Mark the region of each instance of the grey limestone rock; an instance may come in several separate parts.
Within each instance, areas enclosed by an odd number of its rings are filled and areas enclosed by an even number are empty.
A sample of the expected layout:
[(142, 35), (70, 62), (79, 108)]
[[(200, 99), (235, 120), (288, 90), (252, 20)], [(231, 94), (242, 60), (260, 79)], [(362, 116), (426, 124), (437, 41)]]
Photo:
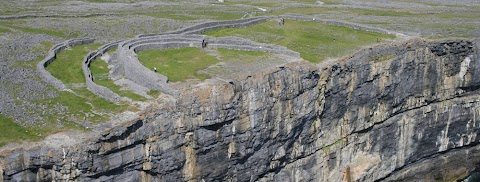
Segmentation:
[(397, 44), (367, 49), (330, 65), (316, 65), (296, 62), (277, 68), (272, 68), (239, 81), (228, 83), (203, 84), (181, 93), (176, 101), (151, 110), (138, 119), (100, 134), (80, 144), (62, 148), (39, 147), (35, 149), (8, 151), (0, 154), (0, 173), (4, 181), (40, 181), (63, 180), (90, 181), (442, 181), (467, 174), (480, 164), (479, 126), (480, 98), (478, 91), (480, 87), (480, 58), (478, 41), (464, 40), (449, 40), (430, 42), (415, 40)]

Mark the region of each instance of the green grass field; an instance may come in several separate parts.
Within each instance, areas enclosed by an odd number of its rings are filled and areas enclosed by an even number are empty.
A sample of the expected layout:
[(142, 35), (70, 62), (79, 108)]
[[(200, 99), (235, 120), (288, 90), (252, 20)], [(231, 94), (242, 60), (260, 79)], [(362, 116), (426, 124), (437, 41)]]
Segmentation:
[(316, 63), (328, 58), (338, 57), (354, 51), (364, 46), (375, 43), (382, 40), (395, 38), (393, 35), (389, 35), (352, 29), (345, 27), (329, 25), (315, 22), (303, 22), (290, 20), (286, 20), (285, 25), (281, 26), (273, 21), (264, 22), (250, 27), (222, 29), (209, 31), (204, 34), (215, 37), (234, 36), (251, 39), (258, 42), (281, 45), (300, 53), (302, 58), (311, 62)]
[(168, 77), (170, 81), (174, 82), (183, 81), (187, 79), (194, 78), (202, 80), (209, 78), (209, 75), (199, 74), (196, 72), (206, 68), (211, 65), (221, 61), (213, 56), (209, 55), (203, 50), (199, 48), (179, 48), (177, 49), (155, 50), (149, 50), (143, 51), (138, 53), (138, 57), (141, 63), (148, 68), (157, 68), (158, 73), (162, 74)]
[(85, 55), (101, 46), (101, 44), (93, 43), (95, 44), (88, 44), (75, 46), (69, 49), (61, 51), (57, 54), (56, 60), (46, 67), (47, 71), (48, 71), (55, 77), (62, 81), (66, 84), (81, 84), (85, 83), (85, 79), (82, 70), (81, 65), (82, 67), (82, 61)]

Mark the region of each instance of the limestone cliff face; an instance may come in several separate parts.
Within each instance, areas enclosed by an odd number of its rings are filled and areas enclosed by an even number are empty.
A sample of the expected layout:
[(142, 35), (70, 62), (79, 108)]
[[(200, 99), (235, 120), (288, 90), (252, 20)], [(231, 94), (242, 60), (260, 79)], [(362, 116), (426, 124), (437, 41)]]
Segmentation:
[(306, 63), (297, 63), (275, 68), (250, 76), (239, 82), (200, 85), (182, 93), (174, 103), (167, 103), (123, 127), (115, 128), (89, 140), (83, 144), (65, 148), (39, 148), (26, 151), (18, 150), (4, 154), (0, 159), (0, 181), (47, 181), (65, 179), (81, 181), (270, 181), (382, 181), (408, 180), (446, 181), (463, 176), (480, 164), (480, 118), (480, 42), (464, 40), (427, 42), (418, 40), (392, 46), (385, 46), (364, 50), (348, 58), (329, 65), (313, 65)]

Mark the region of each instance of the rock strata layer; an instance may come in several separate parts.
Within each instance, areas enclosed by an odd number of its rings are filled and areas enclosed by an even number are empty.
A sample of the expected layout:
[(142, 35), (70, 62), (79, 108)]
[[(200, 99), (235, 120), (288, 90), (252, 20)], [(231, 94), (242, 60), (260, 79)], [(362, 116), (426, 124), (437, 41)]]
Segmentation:
[(308, 63), (293, 63), (249, 76), (242, 81), (226, 83), (202, 84), (181, 93), (178, 100), (152, 109), (141, 118), (107, 131), (80, 144), (63, 148), (41, 147), (0, 152), (0, 181), (40, 181), (63, 180), (93, 181), (332, 181), (446, 181), (463, 177), (480, 165), (480, 126), (479, 116), (480, 112), (480, 41), (458, 40), (428, 42), (420, 40), (415, 40), (398, 44), (367, 49), (330, 65), (315, 65)]

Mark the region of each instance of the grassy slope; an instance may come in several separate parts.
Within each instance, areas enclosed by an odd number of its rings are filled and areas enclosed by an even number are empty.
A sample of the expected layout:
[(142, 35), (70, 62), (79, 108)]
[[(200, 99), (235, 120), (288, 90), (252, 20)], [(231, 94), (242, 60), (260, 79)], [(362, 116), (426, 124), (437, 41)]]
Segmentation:
[(88, 44), (82, 45), (75, 46), (69, 49), (62, 51), (57, 54), (57, 59), (50, 64), (46, 68), (52, 75), (62, 81), (66, 84), (78, 84), (85, 83), (85, 79), (82, 70), (81, 65), (82, 67), (82, 61), (84, 57), (88, 52), (92, 51), (101, 46), (101, 44)]
[(311, 62), (317, 63), (329, 57), (338, 57), (346, 54), (366, 45), (371, 44), (383, 39), (391, 39), (395, 36), (371, 32), (356, 30), (345, 27), (329, 25), (313, 22), (302, 22), (290, 20), (286, 20), (285, 26), (281, 26), (272, 21), (261, 23), (250, 27), (234, 29), (234, 28), (209, 31), (204, 34), (216, 37), (231, 36), (235, 36), (252, 39), (258, 42), (274, 44), (285, 46), (290, 49), (299, 52), (303, 58)]
[(26, 128), (21, 126), (17, 124), (11, 119), (1, 114), (0, 115), (0, 147), (6, 145), (6, 144), (11, 142), (28, 141), (35, 141), (39, 139), (41, 138), (30, 128)]

